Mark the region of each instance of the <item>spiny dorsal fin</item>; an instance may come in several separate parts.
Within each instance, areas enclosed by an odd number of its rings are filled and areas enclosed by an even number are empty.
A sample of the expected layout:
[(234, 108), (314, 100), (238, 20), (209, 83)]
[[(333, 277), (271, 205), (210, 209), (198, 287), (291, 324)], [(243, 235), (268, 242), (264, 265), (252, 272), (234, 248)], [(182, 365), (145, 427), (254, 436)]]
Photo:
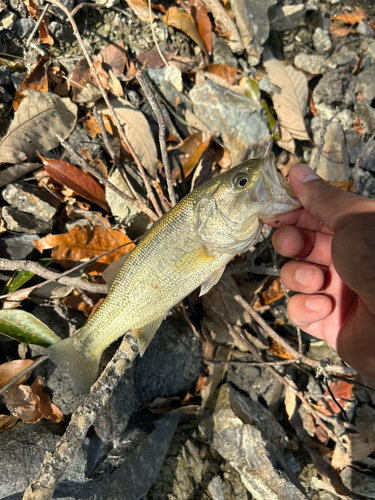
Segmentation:
[(201, 290), (199, 296), (201, 296), (207, 293), (220, 279), (224, 271), (226, 266), (223, 266), (211, 274), (209, 278), (205, 281), (203, 282), (201, 286)]
[(113, 262), (107, 267), (103, 273), (103, 278), (105, 281), (108, 289), (109, 289), (123, 264), (130, 254), (132, 252), (129, 252), (123, 256)]
[(140, 328), (132, 330), (137, 339), (140, 350), (140, 354), (142, 357), (144, 353), (151, 341), (164, 318), (164, 315), (154, 320), (148, 324)]

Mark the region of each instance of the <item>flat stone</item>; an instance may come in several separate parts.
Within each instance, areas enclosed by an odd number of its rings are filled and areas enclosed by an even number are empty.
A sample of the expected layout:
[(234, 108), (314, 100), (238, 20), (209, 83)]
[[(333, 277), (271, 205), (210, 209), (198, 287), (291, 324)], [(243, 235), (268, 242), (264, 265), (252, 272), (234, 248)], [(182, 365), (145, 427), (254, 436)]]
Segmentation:
[(60, 205), (60, 201), (47, 191), (28, 183), (16, 183), (12, 184), (8, 184), (6, 188), (2, 192), (2, 196), (9, 204), (23, 212), (26, 212), (34, 215), (41, 220), (48, 222), (54, 217)]
[(374, 32), (370, 26), (363, 20), (361, 20), (358, 24), (356, 31), (359, 35), (367, 37), (372, 37), (374, 36)]
[(22, 19), (17, 19), (14, 23), (14, 29), (15, 27), (17, 37), (21, 39), (25, 38), (25, 37), (31, 33), (35, 25), (35, 21), (31, 19), (27, 18), (20, 18)]
[(2, 207), (2, 216), (6, 224), (8, 230), (22, 233), (27, 234), (33, 234), (46, 233), (52, 231), (53, 227), (53, 221), (46, 222), (32, 215), (18, 210), (12, 207)]
[(371, 67), (363, 71), (357, 76), (357, 83), (355, 89), (355, 93), (361, 93), (366, 100), (371, 101), (375, 96), (375, 67)]
[(270, 26), (272, 31), (282, 31), (291, 30), (297, 27), (299, 23), (305, 14), (305, 7), (302, 3), (295, 5), (283, 5), (285, 6), (278, 5), (275, 7), (270, 9)]
[(12, 235), (6, 236), (1, 239), (0, 253), (1, 257), (13, 260), (18, 260), (33, 259), (40, 258), (40, 252), (35, 248), (34, 241), (41, 239), (36, 235), (30, 235), (25, 234), (21, 235)]
[(294, 61), (295, 66), (303, 70), (312, 74), (323, 74), (330, 70), (335, 68), (336, 64), (329, 58), (323, 55), (307, 54), (300, 53), (295, 56)]
[(222, 486), (223, 486), (223, 482), (220, 476), (218, 475), (211, 480), (207, 488), (213, 500), (225, 500), (223, 491)]
[(179, 92), (182, 92), (183, 90), (182, 74), (180, 69), (175, 66), (171, 65), (166, 68), (166, 70), (164, 76), (165, 80), (170, 82)]
[(325, 54), (331, 47), (331, 41), (329, 33), (329, 31), (318, 27), (315, 31), (312, 38), (315, 49), (316, 50), (318, 54)]
[(214, 64), (222, 64), (230, 66), (237, 68), (238, 66), (238, 60), (233, 54), (224, 38), (216, 36), (214, 32), (212, 33), (213, 51), (213, 60)]

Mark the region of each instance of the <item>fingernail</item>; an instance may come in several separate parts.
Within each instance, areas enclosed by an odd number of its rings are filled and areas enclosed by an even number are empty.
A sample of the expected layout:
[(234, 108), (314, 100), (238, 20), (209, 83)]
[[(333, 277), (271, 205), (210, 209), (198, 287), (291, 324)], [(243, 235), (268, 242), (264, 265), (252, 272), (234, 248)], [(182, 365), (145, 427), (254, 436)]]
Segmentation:
[(312, 269), (306, 268), (302, 268), (297, 271), (295, 275), (295, 278), (297, 282), (306, 287), (310, 286), (312, 282), (314, 274), (314, 270)]
[(299, 181), (304, 183), (313, 180), (320, 179), (320, 178), (311, 168), (306, 165), (302, 164), (296, 166), (291, 170), (291, 174), (299, 180)]
[(285, 237), (289, 230), (289, 228), (285, 228), (287, 229), (282, 230), (277, 237), (277, 239), (276, 241), (279, 248), (281, 248), (282, 243)]
[(316, 312), (321, 312), (325, 305), (326, 299), (325, 297), (312, 297), (308, 299), (306, 303), (306, 307), (310, 310)]

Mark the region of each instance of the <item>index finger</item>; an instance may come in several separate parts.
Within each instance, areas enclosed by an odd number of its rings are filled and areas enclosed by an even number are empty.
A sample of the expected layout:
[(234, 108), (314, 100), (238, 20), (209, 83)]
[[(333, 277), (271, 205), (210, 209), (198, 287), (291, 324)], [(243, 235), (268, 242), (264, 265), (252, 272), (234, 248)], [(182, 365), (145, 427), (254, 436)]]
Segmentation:
[(333, 234), (324, 224), (315, 217), (308, 211), (304, 208), (301, 208), (289, 213), (275, 217), (275, 218), (263, 220), (264, 223), (272, 227), (278, 228), (284, 225), (292, 225), (297, 227), (329, 234)]

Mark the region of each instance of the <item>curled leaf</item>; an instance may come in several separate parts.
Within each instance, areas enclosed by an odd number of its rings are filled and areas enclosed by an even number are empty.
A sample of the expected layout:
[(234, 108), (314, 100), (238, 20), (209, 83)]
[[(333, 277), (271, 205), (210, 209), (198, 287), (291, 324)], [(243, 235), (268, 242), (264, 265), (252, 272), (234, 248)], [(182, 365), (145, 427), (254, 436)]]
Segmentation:
[(44, 385), (42, 381), (41, 376), (38, 376), (32, 385), (31, 388), (34, 394), (38, 396), (39, 400), (39, 404), (38, 409), (44, 417), (51, 420), (56, 423), (62, 421), (64, 417), (61, 411), (56, 405), (52, 403), (50, 397), (44, 390)]
[[(16, 376), (20, 374), (24, 370), (30, 366), (34, 362), (29, 359), (20, 359), (18, 360), (14, 360), (0, 365), (0, 388), (4, 387), (7, 384)], [(30, 376), (31, 372), (27, 373), (21, 379), (16, 382), (15, 385), (19, 385), (23, 383)]]
[(19, 418), (12, 415), (0, 415), (0, 432), (10, 429), (18, 422)]
[(18, 387), (12, 387), (4, 393), (6, 400), (6, 406), (13, 416), (20, 418), (26, 423), (34, 423), (39, 421), (43, 416), (39, 409), (40, 399), (32, 390), (29, 386), (22, 385)]

